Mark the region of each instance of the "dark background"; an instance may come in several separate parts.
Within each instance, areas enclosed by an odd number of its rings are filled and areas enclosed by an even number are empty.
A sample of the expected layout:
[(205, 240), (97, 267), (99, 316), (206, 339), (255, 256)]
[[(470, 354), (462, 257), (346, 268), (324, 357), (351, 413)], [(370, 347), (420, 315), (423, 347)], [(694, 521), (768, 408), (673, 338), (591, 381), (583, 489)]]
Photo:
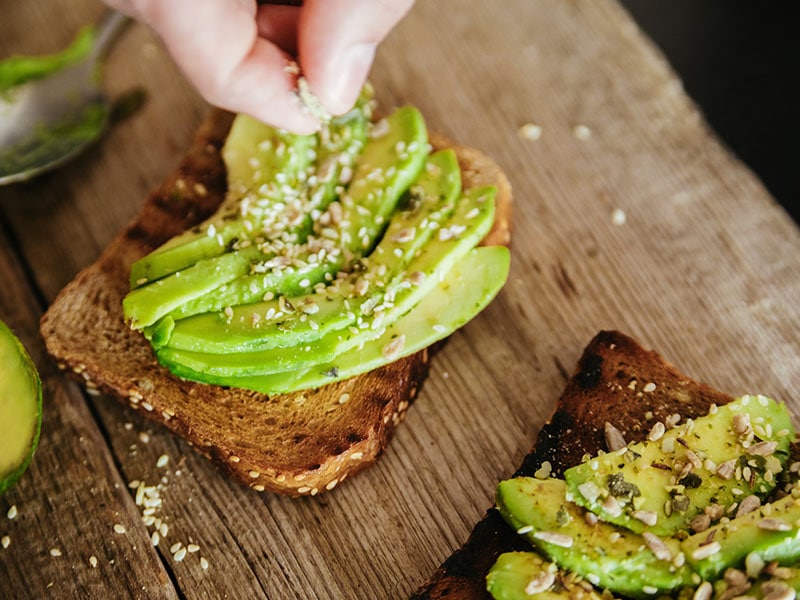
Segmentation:
[(709, 123), (726, 145), (755, 172), (770, 192), (800, 224), (800, 163), (800, 121), (798, 114), (800, 95), (800, 55), (796, 21), (792, 18), (794, 3), (780, 1), (762, 2), (739, 0), (621, 0), (623, 5), (646, 33), (662, 50), (683, 81), (685, 90), (699, 106)]

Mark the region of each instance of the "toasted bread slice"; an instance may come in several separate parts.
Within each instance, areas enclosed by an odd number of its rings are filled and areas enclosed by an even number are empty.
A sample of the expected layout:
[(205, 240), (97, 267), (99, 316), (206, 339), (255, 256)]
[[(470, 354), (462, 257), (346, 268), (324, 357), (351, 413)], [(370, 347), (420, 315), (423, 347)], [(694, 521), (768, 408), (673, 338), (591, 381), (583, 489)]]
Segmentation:
[[(603, 331), (598, 334), (585, 349), (575, 371), (558, 402), (553, 416), (540, 432), (534, 446), (514, 476), (532, 476), (548, 461), (553, 476), (561, 476), (564, 470), (581, 462), (583, 456), (607, 450), (605, 424), (610, 423), (622, 433), (626, 441), (642, 441), (656, 421), (664, 421), (672, 415), (680, 415), (682, 419), (693, 418), (706, 414), (712, 404), (722, 405), (731, 401), (732, 397), (684, 375), (657, 353), (643, 348), (631, 338), (617, 331)], [(429, 581), (411, 597), (416, 600), (458, 599), (463, 600), (492, 599), (486, 590), (486, 575), (500, 554), (509, 551), (530, 550), (530, 545), (504, 522), (498, 511), (491, 508), (473, 530), (467, 542), (441, 565)]]
[[(48, 350), (62, 368), (78, 377), (89, 389), (112, 395), (191, 442), (195, 447), (233, 477), (254, 489), (295, 495), (314, 494), (332, 489), (352, 474), (372, 464), (386, 446), (409, 404), (415, 399), (428, 373), (429, 352), (425, 350), (369, 373), (306, 392), (272, 396), (180, 380), (158, 364), (146, 339), (123, 323), (122, 300), (127, 291), (131, 264), (175, 235), (211, 215), (225, 196), (225, 169), (219, 153), (233, 118), (230, 114), (214, 110), (203, 123), (177, 171), (149, 196), (139, 216), (112, 241), (95, 263), (80, 272), (60, 293), (41, 321), (41, 332)], [(462, 167), (464, 187), (494, 185), (498, 188), (495, 226), (485, 239), (486, 244), (507, 244), (510, 237), (511, 193), (509, 183), (497, 165), (479, 151), (455, 146), (438, 137), (431, 140), (435, 147), (455, 147)]]

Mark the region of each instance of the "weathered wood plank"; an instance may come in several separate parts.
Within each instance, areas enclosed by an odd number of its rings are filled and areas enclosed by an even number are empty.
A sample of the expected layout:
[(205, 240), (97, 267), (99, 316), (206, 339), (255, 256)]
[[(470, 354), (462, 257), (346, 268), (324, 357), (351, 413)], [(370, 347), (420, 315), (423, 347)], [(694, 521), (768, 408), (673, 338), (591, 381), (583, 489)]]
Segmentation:
[[(154, 527), (129, 526), (138, 548), (100, 545), (102, 527), (88, 530), (94, 539), (79, 546), (101, 548), (116, 565), (104, 571), (106, 590), (131, 592), (133, 580), (165, 582), (158, 592), (169, 593), (168, 572), (186, 597), (396, 598), (409, 595), (461, 541), (491, 503), (495, 482), (514, 470), (549, 413), (584, 344), (601, 328), (619, 328), (657, 349), (686, 372), (732, 393), (762, 392), (787, 400), (797, 412), (800, 387), (800, 237), (797, 229), (748, 170), (721, 147), (664, 62), (614, 1), (515, 0), (498, 6), (473, 0), (421, 1), (380, 50), (373, 80), (384, 108), (410, 101), (421, 108), (433, 129), (488, 152), (510, 173), (516, 197), (512, 273), (508, 286), (483, 315), (453, 337), (434, 361), (432, 376), (380, 463), (329, 494), (299, 501), (256, 494), (226, 480), (191, 448), (107, 398), (92, 399), (88, 406), (52, 372), (48, 384), (64, 407), (66, 428), (46, 424), (46, 443), (22, 485), (0, 502), (18, 501), (28, 520), (14, 522), (13, 544), (55, 535), (74, 545), (77, 525), (52, 507), (81, 507), (107, 526), (109, 506), (123, 506), (128, 524), (138, 515), (128, 481), (165, 481), (159, 514), (171, 527), (155, 553), (144, 543)], [(108, 60), (108, 84), (113, 96), (140, 85), (149, 91), (145, 109), (115, 126), (99, 145), (70, 167), (30, 184), (0, 190), (0, 202), (19, 246), (13, 249), (29, 263), (44, 296), (50, 299), (135, 214), (145, 195), (177, 161), (205, 107), (144, 28), (132, 26)], [(86, 0), (62, 9), (55, 2), (15, 3), (0, 26), (0, 52), (53, 50), (64, 45), (78, 25), (99, 15), (99, 6)], [(92, 583), (79, 567), (62, 569), (47, 555), (34, 560), (43, 573), (31, 573), (0, 550), (0, 566), (14, 589), (22, 589), (23, 575), (34, 578), (32, 589), (44, 591), (51, 579)], [(89, 460), (95, 493), (50, 474)], [(26, 313), (2, 313), (26, 329), (24, 339), (35, 346), (35, 320)], [(194, 542), (201, 548), (177, 564), (168, 546)], [(542, 126), (541, 140), (520, 139), (517, 129), (529, 121)], [(14, 287), (0, 291), (4, 312), (19, 305)], [(82, 445), (76, 430), (94, 430)], [(575, 132), (583, 124), (592, 134), (584, 139)], [(80, 505), (65, 499), (82, 492)]]
[[(9, 547), (0, 550), (0, 588), (4, 597), (45, 597), (49, 592), (65, 598), (93, 596), (152, 598), (175, 597), (174, 586), (151, 546), (137, 509), (125, 489), (105, 439), (77, 387), (65, 381), (45, 355), (37, 333), (40, 310), (21, 266), (15, 259), (8, 239), (0, 232), (0, 280), (4, 283), (0, 298), (0, 317), (22, 340), (39, 369), (44, 388), (43, 424), (40, 443), (29, 469), (17, 484), (0, 499), (0, 535), (10, 537)], [(6, 518), (11, 506), (16, 507), (16, 518)], [(115, 525), (124, 528), (116, 532)]]

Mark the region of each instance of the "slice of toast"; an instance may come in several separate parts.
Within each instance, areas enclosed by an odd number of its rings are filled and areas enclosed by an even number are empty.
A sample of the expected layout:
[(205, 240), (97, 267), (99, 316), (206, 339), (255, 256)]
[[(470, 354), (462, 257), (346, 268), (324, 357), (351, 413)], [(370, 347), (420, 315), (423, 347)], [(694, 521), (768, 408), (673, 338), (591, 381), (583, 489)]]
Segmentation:
[[(683, 374), (656, 352), (646, 350), (631, 338), (617, 331), (602, 331), (589, 343), (557, 404), (554, 414), (540, 432), (533, 448), (513, 476), (532, 476), (547, 463), (553, 475), (560, 477), (565, 469), (580, 463), (584, 455), (607, 450), (605, 424), (610, 423), (621, 432), (626, 441), (642, 441), (656, 421), (664, 422), (673, 415), (680, 415), (681, 419), (694, 418), (706, 414), (712, 404), (721, 405), (730, 402), (733, 398)], [(454, 599), (465, 600), (492, 599), (486, 590), (486, 575), (500, 554), (509, 551), (530, 550), (530, 545), (504, 522), (498, 511), (491, 508), (475, 527), (466, 543), (445, 561), (429, 580), (411, 597), (415, 600)]]
[[(426, 379), (430, 352), (426, 350), (366, 374), (306, 392), (272, 396), (180, 380), (158, 364), (148, 341), (123, 323), (122, 300), (127, 291), (131, 264), (172, 237), (212, 214), (224, 197), (226, 186), (225, 168), (219, 153), (232, 121), (232, 115), (214, 109), (203, 122), (178, 169), (150, 194), (139, 216), (114, 239), (94, 264), (81, 271), (60, 293), (42, 319), (40, 328), (48, 351), (61, 367), (80, 379), (90, 391), (112, 395), (191, 442), (200, 451), (236, 479), (260, 492), (266, 490), (293, 495), (313, 495), (330, 489), (376, 460)], [(494, 185), (498, 187), (496, 219), (484, 244), (507, 244), (510, 238), (511, 188), (504, 174), (494, 162), (476, 150), (456, 146), (439, 137), (431, 137), (432, 146), (456, 148), (465, 187)]]

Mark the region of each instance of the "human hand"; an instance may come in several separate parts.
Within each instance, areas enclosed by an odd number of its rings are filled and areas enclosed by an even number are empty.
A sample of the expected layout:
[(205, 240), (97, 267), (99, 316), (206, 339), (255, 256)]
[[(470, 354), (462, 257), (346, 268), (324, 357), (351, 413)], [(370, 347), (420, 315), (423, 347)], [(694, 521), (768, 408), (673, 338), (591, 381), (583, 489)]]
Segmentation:
[(306, 0), (302, 6), (259, 4), (254, 0), (105, 0), (108, 4), (148, 24), (161, 38), (177, 64), (202, 95), (212, 104), (236, 112), (243, 112), (267, 123), (299, 133), (310, 133), (319, 127), (319, 117), (312, 114), (297, 95), (297, 72), (289, 67), (295, 59), (312, 92), (327, 111), (334, 115), (346, 112), (353, 106), (369, 72), (377, 46), (412, 6), (414, 0)]

